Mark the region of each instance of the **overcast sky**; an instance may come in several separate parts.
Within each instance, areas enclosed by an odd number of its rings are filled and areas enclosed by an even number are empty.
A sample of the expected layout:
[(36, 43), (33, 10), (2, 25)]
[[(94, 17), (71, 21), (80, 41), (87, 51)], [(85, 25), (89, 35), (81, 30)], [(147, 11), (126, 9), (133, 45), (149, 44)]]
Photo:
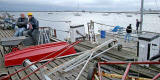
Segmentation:
[[(47, 10), (53, 11), (58, 10), (56, 11), (71, 10), (82, 10), (99, 11), (136, 11), (140, 9), (140, 6), (141, 0), (0, 0), (0, 11), (8, 10), (13, 11), (23, 11), (40, 10), (42, 11)], [(160, 0), (143, 0), (145, 1), (144, 6), (145, 9), (150, 9), (148, 8), (155, 9), (159, 9), (160, 7)], [(79, 7), (78, 9), (78, 5), (79, 3)]]

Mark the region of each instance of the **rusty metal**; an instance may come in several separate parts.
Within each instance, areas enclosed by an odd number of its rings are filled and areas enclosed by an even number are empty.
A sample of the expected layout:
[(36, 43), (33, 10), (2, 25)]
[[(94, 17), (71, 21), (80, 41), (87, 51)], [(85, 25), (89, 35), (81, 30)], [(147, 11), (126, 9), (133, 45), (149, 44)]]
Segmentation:
[[(152, 61), (140, 62), (128, 62), (116, 61), (118, 62), (114, 61), (112, 62), (98, 62), (98, 69), (99, 79), (102, 80), (102, 76), (107, 76), (105, 77), (110, 76), (113, 78), (122, 78), (122, 80), (127, 80), (128, 78), (133, 79), (131, 78), (138, 80), (150, 80), (152, 79), (143, 78), (129, 77), (128, 74), (129, 70), (131, 66), (131, 65), (142, 64), (160, 64), (160, 62), (158, 61), (154, 61), (150, 62)], [(108, 65), (115, 64), (113, 65), (118, 64), (128, 64), (128, 65), (123, 76), (121, 75), (115, 75), (114, 73), (115, 76), (112, 76), (112, 75), (114, 74), (109, 74), (110, 75), (101, 72), (100, 67), (100, 65), (106, 65), (104, 64)], [(155, 80), (159, 78), (160, 77), (160, 73), (156, 75), (152, 80)]]

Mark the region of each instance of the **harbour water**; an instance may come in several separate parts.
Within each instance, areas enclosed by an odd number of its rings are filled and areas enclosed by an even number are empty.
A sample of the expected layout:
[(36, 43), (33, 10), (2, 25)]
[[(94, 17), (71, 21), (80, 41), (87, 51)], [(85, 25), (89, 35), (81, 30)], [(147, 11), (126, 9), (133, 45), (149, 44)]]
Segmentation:
[[(118, 25), (125, 28), (126, 27), (130, 24), (132, 24), (132, 28), (135, 29), (136, 19), (140, 19), (140, 14), (124, 13), (119, 14), (117, 13), (92, 13), (84, 12), (80, 12), (78, 13), (82, 15), (80, 16), (74, 16), (75, 12), (33, 12), (33, 14), (39, 21), (41, 27), (51, 27), (57, 29), (57, 32), (58, 38), (62, 40), (68, 36), (68, 33), (62, 31), (67, 31), (69, 30), (69, 26), (73, 25), (77, 25), (84, 24), (86, 29), (86, 34), (87, 32), (87, 22), (91, 22), (89, 21), (92, 20), (96, 22), (103, 23), (107, 25), (111, 25), (116, 26)], [(160, 33), (160, 19), (159, 14), (145, 14), (144, 16), (144, 20), (143, 29), (144, 31), (148, 31)], [(99, 31), (97, 30), (100, 29), (109, 29), (109, 27), (100, 25), (95, 25), (95, 32)], [(23, 13), (21, 12), (8, 12), (12, 15), (16, 15), (13, 17), (18, 18), (20, 13)], [(52, 22), (55, 21), (71, 21), (71, 23), (61, 22)], [(27, 16), (27, 12), (23, 12), (26, 14)]]

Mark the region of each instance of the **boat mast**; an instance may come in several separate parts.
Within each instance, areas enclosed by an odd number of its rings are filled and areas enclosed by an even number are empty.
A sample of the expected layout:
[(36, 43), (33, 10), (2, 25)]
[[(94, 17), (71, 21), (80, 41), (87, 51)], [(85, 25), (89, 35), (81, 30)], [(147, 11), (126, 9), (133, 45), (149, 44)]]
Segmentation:
[(79, 11), (79, 0), (76, 1), (78, 1), (77, 6), (77, 11)]
[(143, 20), (143, 14), (144, 8), (143, 10), (144, 6), (144, 0), (141, 0), (141, 7), (140, 11), (141, 15), (140, 22), (141, 20), (140, 29), (140, 33), (142, 33)]

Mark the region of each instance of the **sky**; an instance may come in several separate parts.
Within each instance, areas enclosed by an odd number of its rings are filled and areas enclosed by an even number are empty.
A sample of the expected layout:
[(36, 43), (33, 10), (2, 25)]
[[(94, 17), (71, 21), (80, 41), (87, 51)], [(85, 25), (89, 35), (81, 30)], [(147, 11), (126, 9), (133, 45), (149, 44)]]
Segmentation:
[[(90, 11), (136, 11), (140, 10), (140, 8), (141, 0), (0, 0), (0, 11), (79, 11), (83, 10)], [(144, 8), (147, 9), (160, 9), (160, 0), (144, 0)]]

